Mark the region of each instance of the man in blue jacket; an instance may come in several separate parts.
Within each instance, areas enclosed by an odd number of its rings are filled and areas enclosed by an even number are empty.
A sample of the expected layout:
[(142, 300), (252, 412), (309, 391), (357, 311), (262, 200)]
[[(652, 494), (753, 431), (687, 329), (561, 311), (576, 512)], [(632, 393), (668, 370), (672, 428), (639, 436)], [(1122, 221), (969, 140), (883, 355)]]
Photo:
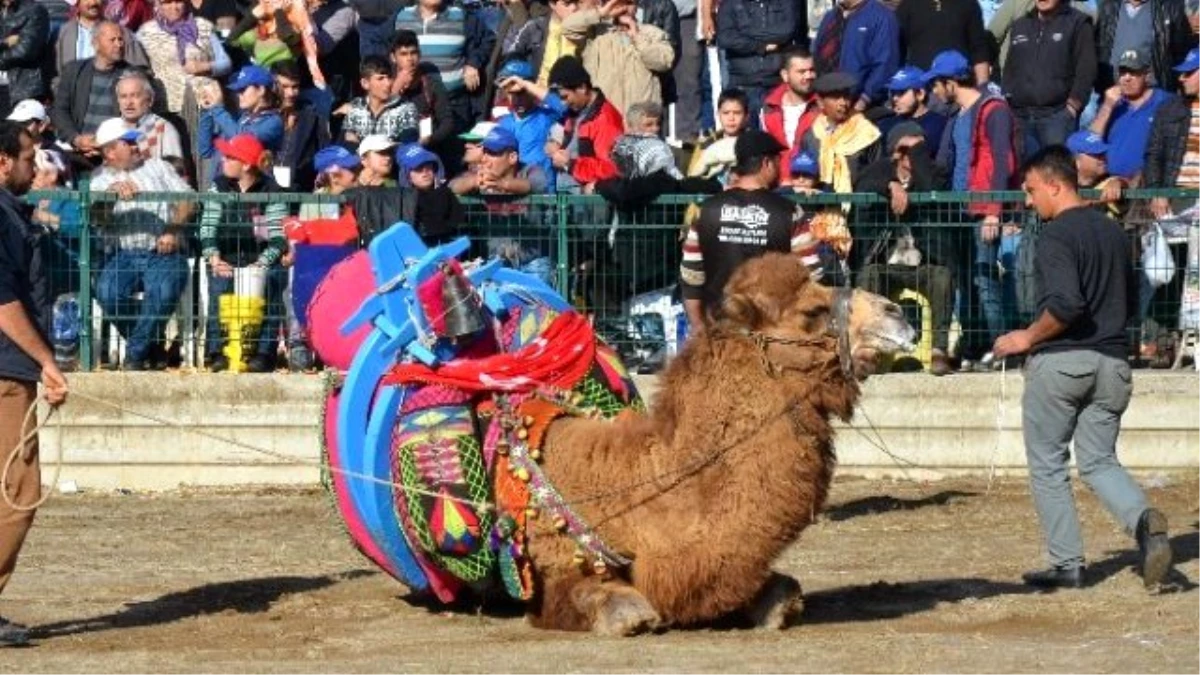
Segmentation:
[(510, 61), (500, 68), (497, 85), (509, 94), (512, 112), (498, 119), (496, 126), (511, 131), (518, 140), (519, 146), (518, 155), (523, 164), (540, 166), (548, 177), (547, 192), (554, 192), (556, 173), (545, 149), (552, 127), (563, 120), (568, 112), (566, 105), (558, 96), (533, 81), (536, 75), (531, 64), (524, 61)]
[(818, 75), (838, 71), (853, 74), (862, 85), (861, 94), (854, 107), (861, 112), (884, 104), (887, 99), (887, 83), (900, 66), (900, 35), (898, 22), (893, 12), (876, 0), (839, 0), (838, 5), (825, 14), (817, 31), (812, 51), (816, 60)]

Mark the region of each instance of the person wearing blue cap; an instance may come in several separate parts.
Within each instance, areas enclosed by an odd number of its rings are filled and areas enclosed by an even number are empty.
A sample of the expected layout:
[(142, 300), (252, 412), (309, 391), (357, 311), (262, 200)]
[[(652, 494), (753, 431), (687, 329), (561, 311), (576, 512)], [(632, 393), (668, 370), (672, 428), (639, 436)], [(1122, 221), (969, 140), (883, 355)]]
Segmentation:
[(1091, 18), (1066, 0), (1034, 0), (1035, 10), (1017, 19), (1010, 29), (1008, 59), (1002, 74), (1002, 86), (1017, 123), (1022, 157), (1030, 157), (1040, 148), (1063, 143), (1078, 126), (1078, 119), (1088, 104), (1096, 80), (1097, 60)]
[(1151, 86), (1151, 64), (1145, 55), (1137, 49), (1131, 49), (1120, 56), (1118, 60), (1118, 82), (1104, 91), (1103, 102), (1090, 126), (1091, 130), (1104, 137), (1109, 146), (1108, 167), (1110, 173), (1131, 180), (1142, 173), (1152, 123), (1158, 110), (1172, 96), (1160, 88)]
[(502, 258), (508, 266), (530, 273), (549, 283), (553, 268), (544, 246), (532, 241), (521, 241), (514, 237), (514, 232), (523, 227), (538, 224), (538, 213), (530, 211), (529, 205), (513, 198), (546, 193), (547, 184), (546, 174), (539, 166), (521, 162), (518, 152), (519, 141), (511, 130), (496, 125), (481, 141), (482, 157), (478, 170), (466, 173), (451, 181), (450, 188), (458, 195), (477, 194), (483, 197), (489, 225), (494, 233), (487, 241), (489, 255)]
[[(1181, 87), (1180, 95), (1161, 106), (1153, 122), (1146, 153), (1143, 181), (1146, 188), (1200, 188), (1200, 120), (1198, 94), (1200, 90), (1200, 50), (1192, 48), (1182, 62), (1175, 67)], [(1157, 197), (1151, 200), (1150, 207), (1156, 218), (1164, 218), (1174, 210), (1167, 198)]]
[(522, 162), (539, 165), (549, 178), (548, 191), (553, 191), (556, 182), (552, 164), (545, 150), (551, 128), (562, 121), (568, 113), (566, 105), (557, 95), (534, 81), (536, 75), (532, 65), (527, 61), (511, 60), (503, 65), (497, 76), (497, 88), (508, 96), (510, 112), (497, 120), (496, 125), (507, 129), (517, 137), (519, 144), (519, 156)]
[(914, 121), (924, 129), (925, 146), (931, 154), (936, 154), (947, 123), (947, 117), (941, 113), (930, 110), (926, 104), (928, 95), (924, 71), (914, 66), (906, 66), (892, 75), (887, 85), (892, 105), (892, 114), (875, 121), (876, 126), (885, 137), (892, 128), (905, 121)]
[(1101, 210), (1115, 219), (1123, 216), (1128, 206), (1122, 199), (1122, 192), (1129, 184), (1121, 178), (1109, 175), (1107, 156), (1111, 148), (1100, 135), (1088, 130), (1074, 132), (1067, 140), (1066, 146), (1075, 157), (1077, 173), (1077, 181), (1079, 189), (1093, 189), (1101, 192), (1101, 198), (1091, 203), (1103, 208)]
[(793, 156), (789, 164), (789, 168), (791, 179), (791, 187), (794, 192), (801, 194), (813, 194), (820, 193), (820, 169), (817, 159), (809, 152), (801, 151)]
[(228, 85), (229, 89), (237, 93), (239, 117), (236, 121), (225, 107), (218, 92), (203, 88), (198, 94), (198, 103), (202, 109), (197, 128), (198, 150), (201, 157), (212, 160), (211, 179), (220, 174), (220, 155), (214, 143), (217, 138), (229, 141), (241, 133), (250, 133), (269, 151), (277, 151), (282, 143), (284, 132), (283, 120), (279, 113), (274, 80), (270, 72), (259, 66), (251, 64), (242, 68)]
[[(959, 109), (948, 122), (935, 162), (948, 174), (951, 190), (984, 192), (1009, 190), (1016, 186), (1018, 160), (1014, 142), (1014, 121), (1011, 111), (1003, 98), (986, 87), (977, 86), (967, 58), (959, 52), (948, 50), (937, 55), (924, 78), (934, 95)], [(970, 334), (979, 341), (963, 347), (964, 366), (978, 358), (989, 362), (987, 348), (1004, 330), (1004, 311), (999, 273), (1002, 203), (977, 201), (967, 205), (967, 214), (980, 223), (974, 235), (973, 256), (964, 252), (957, 272), (959, 289), (970, 289), (972, 279), (980, 301), (965, 303), (972, 312), (982, 311), (987, 335)], [(978, 316), (968, 318), (978, 321)]]
[[(323, 148), (315, 154), (313, 163), (317, 176), (315, 194), (339, 195), (352, 188), (357, 184), (357, 178), (361, 165), (361, 160), (355, 153), (340, 145), (332, 145)], [(326, 219), (338, 218), (342, 210), (339, 204), (332, 202), (316, 202), (301, 204), (299, 216), (301, 220)]]
[(457, 197), (444, 180), (444, 168), (438, 156), (418, 144), (411, 144), (397, 148), (396, 160), (400, 170), (400, 186), (413, 189), (416, 194), (415, 208), (408, 220), (428, 246), (441, 245), (456, 237), (460, 228), (465, 221), (465, 211)]

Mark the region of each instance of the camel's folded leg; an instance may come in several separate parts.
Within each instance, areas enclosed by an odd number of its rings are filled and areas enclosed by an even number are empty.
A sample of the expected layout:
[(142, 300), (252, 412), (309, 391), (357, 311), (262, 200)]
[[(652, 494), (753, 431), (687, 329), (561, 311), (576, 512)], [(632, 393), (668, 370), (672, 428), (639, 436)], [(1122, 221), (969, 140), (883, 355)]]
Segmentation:
[(754, 600), (744, 610), (747, 617), (759, 628), (772, 629), (783, 629), (797, 622), (803, 610), (803, 598), (801, 586), (797, 580), (789, 576), (773, 572), (770, 577)]
[(540, 628), (564, 630), (590, 630), (604, 635), (627, 636), (653, 630), (661, 624), (660, 616), (643, 596), (626, 582), (618, 580), (605, 580), (592, 576), (549, 580), (544, 585), (538, 611), (529, 618), (533, 625)]

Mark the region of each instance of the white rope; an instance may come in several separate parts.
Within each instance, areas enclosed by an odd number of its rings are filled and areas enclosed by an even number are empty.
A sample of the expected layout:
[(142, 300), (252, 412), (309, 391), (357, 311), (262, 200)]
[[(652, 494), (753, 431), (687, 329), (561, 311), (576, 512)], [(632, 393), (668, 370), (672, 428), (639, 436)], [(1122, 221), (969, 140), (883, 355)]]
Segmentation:
[[(192, 427), (176, 421), (146, 413), (136, 411), (125, 406), (79, 392), (70, 392), (70, 398), (80, 399), (175, 429), (234, 446), (248, 451), (282, 460), (290, 463), (316, 467), (348, 478), (386, 486), (410, 493), (440, 498), (468, 505), (480, 510), (494, 511), (494, 505), (490, 502), (469, 500), (408, 486), (366, 474), (331, 466), (320, 460), (308, 460), (258, 447), (242, 441)], [(52, 408), (45, 421), (23, 436), (10, 453), (5, 464), (0, 492), (9, 506), (17, 511), (31, 511), (41, 506), (49, 497), (53, 490), (47, 491), (35, 504), (22, 506), (15, 504), (5, 488), (10, 467), (21, 454), (26, 443), (37, 435), (38, 431), (46, 425), (56, 410)], [(56, 485), (62, 466), (62, 430), (60, 424), (58, 442), (59, 450), (51, 486)], [(25, 419), (27, 425), (32, 415), (36, 415), (37, 402), (35, 401), (27, 413)]]
[[(51, 407), (45, 420), (22, 435), (13, 449), (9, 452), (0, 476), (0, 493), (8, 507), (17, 512), (30, 512), (36, 510), (48, 500), (53, 491), (53, 486), (57, 485), (63, 462), (63, 441), (60, 423), (54, 474), (50, 482), (51, 488), (32, 504), (18, 505), (8, 491), (10, 469), (18, 459), (23, 457), (27, 461), (32, 459), (32, 452), (26, 452), (28, 444), (37, 438), (40, 429), (47, 425), (57, 412), (57, 407)], [(36, 417), (38, 402), (35, 398), (25, 414), (20, 428), (24, 430)]]

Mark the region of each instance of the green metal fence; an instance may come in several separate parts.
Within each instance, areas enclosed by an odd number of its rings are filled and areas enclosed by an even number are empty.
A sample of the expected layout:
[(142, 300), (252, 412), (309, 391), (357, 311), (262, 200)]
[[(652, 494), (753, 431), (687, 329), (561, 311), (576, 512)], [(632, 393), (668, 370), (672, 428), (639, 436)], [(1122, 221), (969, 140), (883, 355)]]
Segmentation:
[[(219, 333), (228, 338), (228, 328), (210, 319), (217, 305), (209, 290), (222, 284), (202, 255), (201, 226), (215, 223), (228, 262), (237, 269), (255, 264), (269, 243), (263, 222), (270, 208), (302, 219), (337, 217), (341, 199), (326, 195), (139, 194), (126, 201), (114, 194), (82, 191), (33, 193), (27, 198), (41, 213), (58, 213), (61, 226), (51, 235), (53, 294), (76, 293), (80, 317), (78, 367), (86, 369), (121, 367), (131, 337), (153, 344), (154, 353), (173, 366), (203, 367)], [(981, 193), (936, 192), (910, 195), (907, 212), (897, 216), (886, 198), (871, 194), (796, 196), (815, 228), (844, 221), (854, 240), (843, 260), (827, 264), (825, 282), (865, 287), (901, 302), (921, 336), (917, 355), (906, 367), (927, 367), (934, 351), (981, 362), (996, 335), (1030, 320), (1036, 302), (1027, 258), (1041, 225), (1019, 192)], [(550, 195), (527, 199), (463, 199), (467, 221), (461, 232), (473, 238), (472, 257), (502, 256), (510, 265), (545, 278), (593, 320), (598, 333), (616, 345), (633, 367), (653, 370), (676, 345), (679, 308), (672, 300), (681, 256), (681, 240), (700, 196), (669, 196), (637, 207), (616, 207), (595, 196)], [(1196, 191), (1127, 191), (1118, 216), (1130, 236), (1130, 252), (1144, 296), (1130, 328), (1134, 357), (1167, 356), (1176, 338), (1185, 286), (1188, 234), (1197, 232), (1196, 222), (1167, 224), (1168, 248), (1176, 269), (1169, 282), (1155, 287), (1148, 277), (1161, 281), (1165, 271), (1143, 268), (1143, 234), (1155, 229), (1148, 202), (1157, 196), (1170, 199), (1177, 214), (1197, 203)], [(140, 325), (147, 307), (164, 300), (140, 273), (147, 261), (120, 254), (122, 226), (143, 221), (152, 226), (158, 217), (175, 233), (180, 252), (168, 271), (150, 276), (153, 286), (167, 276), (179, 282), (178, 298), (163, 305), (169, 310)], [(246, 349), (269, 358), (271, 367), (284, 364), (280, 353), (299, 346), (296, 330), (289, 330), (286, 296), (288, 270), (274, 261), (266, 266), (263, 332)], [(993, 241), (982, 241), (978, 208), (984, 204), (996, 204), (1004, 228)]]

